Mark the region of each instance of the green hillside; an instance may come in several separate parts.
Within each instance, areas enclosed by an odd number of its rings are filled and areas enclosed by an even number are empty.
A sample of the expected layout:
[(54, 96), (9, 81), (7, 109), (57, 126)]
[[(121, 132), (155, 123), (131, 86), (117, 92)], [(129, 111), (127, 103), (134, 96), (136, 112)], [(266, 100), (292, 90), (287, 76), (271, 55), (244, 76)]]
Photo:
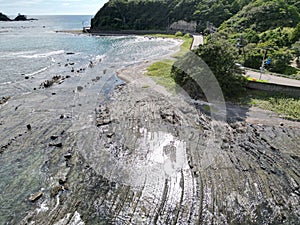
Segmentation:
[(166, 29), (167, 25), (167, 21), (164, 21), (168, 14), (168, 6), (166, 2), (162, 1), (137, 1), (115, 0), (111, 0), (103, 6), (100, 10), (92, 20), (92, 29), (103, 30), (123, 30), (130, 29), (128, 30), (137, 29)]
[(147, 1), (141, 0), (111, 0), (101, 8), (92, 21), (92, 29), (97, 30), (115, 30), (132, 29), (145, 30), (149, 29), (166, 30), (170, 24), (179, 20), (193, 21), (197, 21), (198, 25), (198, 31), (205, 29), (207, 22), (213, 23), (215, 26), (219, 26), (223, 21), (228, 19), (250, 2), (249, 0), (223, 0), (219, 1), (203, 0), (151, 0)]
[(240, 48), (241, 54), (241, 62), (246, 66), (259, 70), (262, 65), (262, 59), (268, 60), (272, 63), (263, 65), (269, 71), (288, 75), (299, 74), (299, 70), (290, 66), (291, 62), (294, 58), (299, 58), (298, 43), (300, 36), (300, 5), (298, 1), (292, 0), (287, 1), (281, 0), (259, 0), (251, 2), (236, 14), (229, 19), (223, 22), (219, 28), (219, 32), (227, 34), (233, 43), (244, 48)]
[(259, 32), (262, 32), (270, 29), (274, 29), (280, 27), (295, 27), (300, 20), (299, 13), (299, 9), (300, 3), (297, 8), (295, 0), (288, 1), (280, 0), (258, 0), (256, 1), (252, 1), (246, 6), (236, 14), (228, 20), (222, 24), (221, 29), (234, 29), (237, 31), (243, 29), (249, 28)]
[(111, 0), (101, 8), (92, 21), (92, 28), (95, 30), (117, 30), (130, 29), (145, 30), (150, 29), (165, 30), (171, 24), (179, 20), (196, 21), (198, 25), (197, 30), (202, 31), (205, 29), (208, 22), (218, 27), (222, 24), (223, 29), (233, 28), (237, 29), (246, 28), (250, 28), (259, 31), (264, 31), (271, 28), (275, 28), (279, 26), (286, 27), (295, 26), (299, 20), (300, 4), (298, 0), (259, 0), (255, 1), (245, 0), (222, 0), (218, 1), (204, 0), (150, 0), (146, 1), (142, 0)]

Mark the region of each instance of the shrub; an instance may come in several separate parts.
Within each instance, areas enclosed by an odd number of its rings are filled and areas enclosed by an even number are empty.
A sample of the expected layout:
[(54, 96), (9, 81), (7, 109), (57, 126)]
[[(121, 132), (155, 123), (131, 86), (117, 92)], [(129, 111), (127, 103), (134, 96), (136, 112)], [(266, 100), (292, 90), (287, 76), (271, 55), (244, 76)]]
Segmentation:
[(293, 44), (292, 48), (293, 54), (296, 58), (297, 61), (299, 61), (300, 57), (300, 41), (297, 41), (297, 42)]
[(245, 29), (244, 35), (243, 35), (245, 40), (249, 43), (258, 43), (260, 39), (259, 36), (256, 31), (255, 31), (251, 29)]
[(193, 36), (189, 33), (187, 33), (182, 37), (187, 38), (191, 38)]
[(262, 58), (263, 58), (262, 54), (255, 52), (250, 52), (245, 55), (244, 67), (245, 66), (250, 68), (259, 69), (261, 66), (262, 62)]
[[(291, 71), (286, 69), (289, 67), (290, 63), (293, 58), (290, 51), (286, 48), (282, 48), (272, 53), (272, 63), (270, 69), (270, 71), (278, 73), (287, 73), (287, 71), (291, 72)], [(291, 74), (286, 74), (289, 75)]]
[(291, 42), (294, 43), (297, 41), (299, 41), (300, 37), (300, 23), (298, 23), (293, 32), (291, 36)]
[(178, 37), (182, 37), (183, 35), (183, 33), (179, 31), (175, 33), (175, 36)]

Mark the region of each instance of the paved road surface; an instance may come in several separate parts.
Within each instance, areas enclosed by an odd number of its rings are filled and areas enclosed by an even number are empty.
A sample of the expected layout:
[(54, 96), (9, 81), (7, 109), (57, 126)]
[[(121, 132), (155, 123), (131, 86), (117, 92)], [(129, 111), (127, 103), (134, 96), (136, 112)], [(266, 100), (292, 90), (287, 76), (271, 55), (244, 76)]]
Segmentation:
[(199, 45), (203, 45), (203, 39), (204, 41), (203, 36), (204, 35), (193, 35), (194, 40), (193, 41), (191, 48), (191, 50), (197, 49)]
[[(262, 80), (266, 80), (270, 83), (280, 84), (283, 85), (299, 87), (300, 89), (300, 80), (290, 79), (282, 77), (272, 75), (268, 74), (262, 74), (261, 78)], [(259, 79), (261, 74), (259, 72), (249, 71), (250, 70), (246, 71), (246, 75), (247, 75), (253, 78)]]

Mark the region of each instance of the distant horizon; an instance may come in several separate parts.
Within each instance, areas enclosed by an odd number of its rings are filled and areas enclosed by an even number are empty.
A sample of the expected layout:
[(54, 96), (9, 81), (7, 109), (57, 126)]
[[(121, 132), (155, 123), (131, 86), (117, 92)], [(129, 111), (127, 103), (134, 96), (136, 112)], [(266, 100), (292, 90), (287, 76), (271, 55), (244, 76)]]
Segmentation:
[[(28, 17), (29, 16), (94, 16), (96, 15), (88, 14), (29, 14), (21, 13), (19, 14), (24, 15)], [(19, 15), (17, 14), (11, 15), (3, 13), (4, 12), (0, 12), (7, 16), (11, 17), (15, 17)]]
[(73, 16), (78, 15), (95, 15), (99, 10), (108, 0), (90, 0), (88, 3), (84, 0), (48, 0), (46, 3), (41, 0), (10, 0), (9, 2), (6, 0), (0, 0), (0, 6), (1, 4), (0, 12), (8, 16), (17, 16), (19, 12), (21, 15), (32, 16), (41, 16), (64, 15), (69, 15)]

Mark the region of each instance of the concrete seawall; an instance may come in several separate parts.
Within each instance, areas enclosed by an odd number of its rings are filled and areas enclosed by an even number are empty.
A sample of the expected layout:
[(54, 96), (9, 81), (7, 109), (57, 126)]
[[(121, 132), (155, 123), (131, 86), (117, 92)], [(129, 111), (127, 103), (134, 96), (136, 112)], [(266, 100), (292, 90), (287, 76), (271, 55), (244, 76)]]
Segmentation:
[(287, 94), (296, 97), (300, 97), (300, 88), (298, 87), (284, 85), (271, 83), (263, 83), (251, 81), (250, 80), (246, 88), (257, 90), (265, 91), (275, 93), (273, 92)]

